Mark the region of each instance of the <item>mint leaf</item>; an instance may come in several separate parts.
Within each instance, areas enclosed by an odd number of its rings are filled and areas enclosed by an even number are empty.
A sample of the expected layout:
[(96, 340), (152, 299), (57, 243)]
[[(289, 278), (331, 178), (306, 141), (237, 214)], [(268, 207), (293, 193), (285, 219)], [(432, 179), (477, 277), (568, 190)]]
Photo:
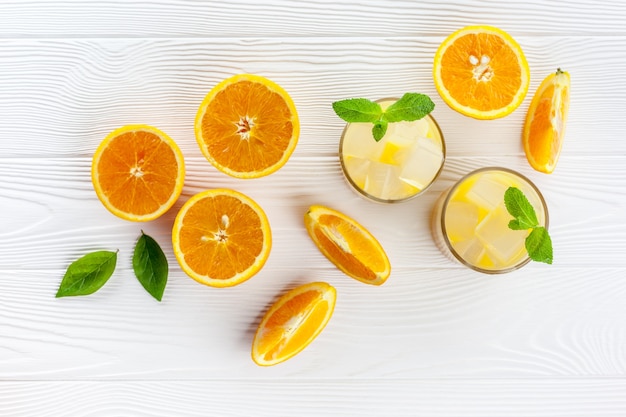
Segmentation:
[(372, 129), (372, 133), (374, 138), (377, 142), (381, 140), (384, 136), (387, 130), (388, 126), (388, 122), (385, 120), (381, 118), (380, 120), (376, 121)]
[(380, 105), (379, 104), (364, 98), (353, 98), (334, 102), (332, 105), (335, 112), (342, 120), (350, 123), (357, 122), (368, 122), (373, 123), (378, 121), (383, 113)]
[(117, 252), (103, 251), (97, 251), (85, 255), (77, 260), (70, 264), (63, 278), (57, 293), (56, 297), (88, 295), (93, 293), (100, 289), (108, 280), (115, 270), (117, 258)]
[(552, 264), (553, 258), (553, 251), (551, 239), (545, 227), (537, 226), (531, 232), (525, 241), (525, 246), (530, 258), (535, 261), (539, 262), (543, 262), (548, 264)]
[(432, 112), (435, 106), (431, 99), (427, 95), (418, 93), (405, 93), (403, 97), (393, 104), (388, 107), (384, 112), (384, 118), (389, 122), (412, 121), (418, 120)]
[(153, 296), (156, 300), (161, 301), (167, 281), (168, 271), (168, 265), (166, 257), (159, 245), (153, 238), (147, 235), (143, 231), (136, 244), (132, 261), (135, 274), (137, 278), (146, 291)]
[(531, 228), (538, 226), (538, 222), (535, 210), (521, 190), (515, 187), (509, 187), (506, 191), (504, 197), (505, 205), (507, 210), (515, 219), (514, 224), (509, 223), (509, 227), (515, 230), (522, 230)]

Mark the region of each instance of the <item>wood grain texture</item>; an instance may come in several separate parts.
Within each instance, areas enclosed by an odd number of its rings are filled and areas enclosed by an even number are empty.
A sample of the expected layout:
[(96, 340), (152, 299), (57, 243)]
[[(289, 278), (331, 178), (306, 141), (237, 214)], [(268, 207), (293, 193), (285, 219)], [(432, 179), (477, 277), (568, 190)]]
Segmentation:
[(432, 59), (443, 36), (395, 38), (364, 37), (357, 42), (350, 38), (266, 38), (246, 39), (226, 38), (210, 39), (210, 46), (205, 39), (119, 39), (11, 40), (0, 43), (0, 80), (3, 90), (0, 96), (1, 135), (0, 157), (59, 156), (91, 156), (96, 146), (110, 131), (124, 124), (141, 123), (156, 125), (176, 140), (188, 156), (201, 156), (193, 135), (193, 121), (200, 103), (209, 90), (221, 80), (237, 73), (246, 72), (261, 74), (283, 85), (295, 101), (301, 118), (301, 137), (297, 154), (313, 156), (334, 153), (344, 124), (332, 111), (331, 102), (344, 98), (364, 96), (372, 99), (400, 95), (407, 91), (419, 91), (430, 95), (437, 105), (433, 115), (441, 124), (450, 156), (523, 155), (520, 138), (524, 117), (534, 91), (544, 77), (559, 66), (572, 72), (572, 100), (564, 155), (626, 155), (626, 145), (615, 126), (623, 128), (621, 91), (626, 89), (623, 39), (619, 37), (542, 37), (520, 36), (518, 40), (526, 50), (532, 74), (530, 92), (521, 107), (509, 117), (488, 122), (471, 119), (452, 111), (439, 97), (432, 81)]
[[(162, 1), (0, 0), (0, 416), (244, 416), (619, 417), (626, 415), (626, 221), (626, 152), (623, 92), (626, 88), (626, 3), (612, 0), (528, 1), (465, 0), (437, 1), (238, 0), (227, 2), (183, 0)], [(520, 171), (536, 183), (548, 201), (555, 265), (532, 264), (505, 276), (481, 276), (449, 260), (436, 247), (429, 232), (430, 210), (438, 195), (463, 174), (486, 165), (505, 166)], [(393, 97), (410, 90), (430, 94), (436, 105), (434, 116), (443, 128), (448, 154), (442, 175), (425, 195), (401, 205), (372, 204), (351, 191), (342, 175), (336, 151), (343, 126), (329, 104), (344, 97)], [(293, 97), (301, 118), (301, 140), (286, 166), (268, 177), (243, 182), (218, 173), (202, 156), (193, 136), (193, 119), (203, 97), (218, 81), (239, 72), (259, 73), (281, 84)], [(238, 287), (218, 290), (200, 285), (183, 274), (172, 255), (170, 231), (177, 210), (192, 194), (213, 187), (235, 188), (257, 200), (269, 215), (274, 240), (268, 263), (258, 275)], [(522, 46), (531, 67), (531, 90), (519, 109), (504, 119), (480, 122), (455, 113), (442, 102), (432, 82), (432, 60), (439, 43), (452, 31), (468, 24), (491, 24), (509, 31)], [(183, 194), (171, 211), (156, 221), (140, 224), (126, 222), (108, 213), (95, 196), (89, 175), (92, 154), (106, 133), (130, 122), (152, 124), (166, 131), (182, 148), (188, 169)], [(321, 336), (297, 357), (275, 368), (259, 368), (250, 360), (250, 343), (262, 314), (279, 294), (295, 285), (325, 279), (339, 290), (335, 314)], [(325, 204), (346, 212), (370, 229), (386, 248), (394, 270), (383, 287), (366, 286), (343, 275), (323, 257), (308, 238), (301, 221), (310, 204)], [(572, 74), (572, 102), (563, 152), (555, 174), (543, 175), (529, 169), (520, 142), (521, 128), (532, 94), (543, 78), (560, 66)], [(53, 298), (68, 263), (95, 249), (119, 249), (118, 268), (108, 283), (91, 297)], [(163, 245), (171, 270), (163, 301), (159, 304), (144, 291), (131, 270), (132, 248), (142, 229)]]
[[(189, 197), (208, 188), (233, 188), (254, 198), (266, 210), (273, 232), (272, 264), (279, 268), (297, 268), (309, 256), (317, 255), (304, 229), (302, 217), (311, 204), (324, 204), (345, 212), (365, 225), (385, 246), (395, 266), (418, 268), (449, 268), (462, 270), (461, 265), (449, 261), (434, 245), (429, 230), (431, 210), (437, 196), (463, 175), (482, 166), (506, 166), (529, 176), (543, 192), (548, 205), (556, 254), (554, 268), (562, 267), (596, 268), (625, 266), (626, 224), (622, 219), (626, 203), (626, 193), (622, 187), (626, 182), (626, 157), (561, 158), (557, 174), (545, 175), (532, 171), (523, 157), (449, 157), (439, 180), (423, 195), (402, 205), (380, 205), (366, 200), (351, 189), (343, 177), (337, 155), (320, 158), (295, 156), (277, 173), (260, 179), (244, 181), (231, 178), (217, 171), (202, 157), (186, 159), (187, 174), (182, 196), (169, 212), (161, 218), (149, 223), (131, 223), (113, 216), (100, 203), (93, 190), (90, 175), (90, 158), (33, 158), (3, 159), (0, 165), (0, 200), (2, 207), (0, 242), (0, 271), (10, 269), (61, 270), (87, 250), (99, 248), (118, 249), (129, 254), (141, 229), (157, 238), (172, 261), (170, 237), (172, 224), (177, 211)], [(589, 256), (589, 247), (595, 248), (593, 256)]]
[(431, 0), (416, 2), (404, 0), (385, 1), (384, 6), (377, 0), (366, 0), (357, 2), (277, 0), (269, 2), (257, 2), (249, 0), (199, 2), (190, 0), (130, 2), (111, 0), (96, 3), (77, 0), (31, 0), (24, 2), (17, 0), (2, 0), (3, 11), (0, 29), (0, 35), (4, 37), (181, 37), (253, 37), (260, 33), (273, 37), (298, 36), (367, 36), (373, 33), (384, 35), (447, 34), (465, 25), (490, 24), (502, 27), (514, 34), (527, 33), (538, 35), (571, 34), (625, 34), (624, 19), (626, 7), (622, 2), (607, 0), (597, 1), (592, 4), (582, 0), (560, 0), (547, 3), (538, 0), (501, 2), (496, 0), (441, 1)]
[[(480, 417), (519, 417), (536, 416), (559, 417), (622, 417), (626, 412), (626, 401), (623, 395), (626, 385), (623, 381), (608, 378), (590, 379), (581, 378), (570, 380), (563, 379), (525, 380), (461, 380), (440, 379), (430, 380), (358, 379), (301, 381), (292, 379), (266, 380), (211, 380), (150, 382), (146, 381), (126, 382), (0, 382), (0, 412), (13, 416), (35, 415), (41, 417), (75, 417), (146, 416), (161, 417), (178, 416), (203, 417), (210, 415), (229, 417), (253, 415), (259, 417), (290, 416), (315, 417), (322, 415), (341, 417), (370, 415), (383, 416)], [(32, 390), (39, 392), (38, 401), (32, 401)], [(366, 391), (376, 395), (363, 395)]]

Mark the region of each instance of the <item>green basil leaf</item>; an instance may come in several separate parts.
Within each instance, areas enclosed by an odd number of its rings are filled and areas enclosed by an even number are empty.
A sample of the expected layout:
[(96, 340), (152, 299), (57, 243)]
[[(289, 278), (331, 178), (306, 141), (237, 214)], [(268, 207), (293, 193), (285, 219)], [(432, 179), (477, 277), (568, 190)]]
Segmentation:
[(88, 295), (93, 293), (100, 289), (108, 280), (115, 270), (117, 258), (117, 252), (105, 251), (97, 251), (85, 255), (77, 260), (70, 264), (63, 278), (57, 293), (56, 297)]
[(385, 119), (389, 122), (412, 121), (419, 120), (432, 112), (435, 106), (430, 97), (424, 94), (416, 93), (406, 93), (400, 99), (391, 105), (385, 110), (384, 115)]
[(143, 231), (136, 244), (132, 262), (135, 275), (146, 291), (159, 301), (161, 301), (167, 281), (168, 273), (168, 265), (166, 257), (164, 253), (156, 241), (151, 237), (143, 233)]
[(374, 123), (382, 116), (382, 109), (379, 104), (370, 100), (363, 98), (354, 98), (338, 101), (333, 103), (332, 106), (335, 112), (340, 118), (349, 123), (358, 122), (367, 122)]
[(553, 258), (553, 253), (552, 242), (547, 230), (543, 227), (535, 227), (528, 236), (525, 241), (525, 246), (530, 258), (534, 261), (547, 263), (548, 264), (552, 264)]

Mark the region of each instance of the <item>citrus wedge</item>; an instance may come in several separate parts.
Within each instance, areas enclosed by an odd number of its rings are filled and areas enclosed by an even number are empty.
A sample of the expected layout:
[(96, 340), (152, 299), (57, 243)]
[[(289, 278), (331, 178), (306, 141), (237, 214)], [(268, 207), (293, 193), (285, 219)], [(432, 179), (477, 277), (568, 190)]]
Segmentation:
[(273, 173), (285, 164), (296, 147), (299, 135), (299, 119), (294, 103), (286, 91), (277, 84), (261, 76), (248, 74), (240, 74), (222, 81), (211, 90), (200, 105), (195, 121), (195, 135), (200, 148), (205, 157), (220, 171), (237, 178), (257, 178)]
[(250, 198), (236, 191), (227, 189), (215, 189), (202, 192), (189, 199), (180, 210), (175, 220), (172, 233), (173, 250), (182, 270), (195, 280), (206, 285), (216, 287), (229, 287), (242, 283), (260, 271), (269, 256), (271, 245), (271, 233), (268, 220), (262, 208)]
[(562, 146), (569, 107), (570, 95), (570, 74), (559, 69), (545, 78), (535, 93), (528, 110), (523, 130), (522, 140), (525, 152), (530, 165), (537, 171), (545, 173), (552, 173), (558, 160)]
[(316, 205), (310, 207), (304, 218), (306, 228), (313, 241), (319, 249), (332, 263), (349, 276), (367, 284), (380, 285), (384, 283), (390, 275), (391, 269), (389, 260), (383, 248), (373, 235), (361, 225), (344, 214), (324, 206)]
[(502, 30), (491, 26), (468, 26), (457, 31), (447, 37), (439, 47), (435, 55), (433, 71), (435, 85), (443, 100), (453, 109), (467, 116), (479, 119), (493, 119), (503, 117), (514, 111), (522, 102), (528, 90), (530, 78), (529, 66), (520, 46), (511, 36)]
[(115, 130), (105, 137), (97, 149), (92, 159), (91, 177), (96, 194), (105, 207), (112, 213), (124, 219), (134, 221), (149, 221), (157, 218), (166, 212), (175, 202), (181, 194), (185, 175), (184, 158), (179, 148), (173, 140), (163, 132), (153, 127), (145, 125), (128, 125)]
[(274, 303), (265, 314), (256, 332), (252, 345), (252, 360), (260, 366), (270, 366), (283, 362), (299, 353), (315, 339), (325, 327), (333, 313), (336, 299), (336, 289), (325, 282), (314, 282), (302, 285), (287, 292)]

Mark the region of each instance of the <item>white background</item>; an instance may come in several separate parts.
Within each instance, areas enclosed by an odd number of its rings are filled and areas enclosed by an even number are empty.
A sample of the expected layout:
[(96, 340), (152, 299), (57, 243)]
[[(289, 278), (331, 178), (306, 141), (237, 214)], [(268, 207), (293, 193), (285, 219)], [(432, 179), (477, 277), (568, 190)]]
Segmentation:
[[(160, 1), (0, 0), (0, 416), (625, 416), (626, 412), (626, 129), (626, 3), (619, 1), (372, 1), (353, 2), (274, 0), (259, 4), (252, 0), (232, 2)], [(532, 264), (505, 276), (484, 276), (452, 263), (433, 245), (428, 226), (430, 210), (437, 196), (462, 174), (486, 165), (506, 166), (529, 176), (545, 194), (555, 251), (555, 265)], [(448, 155), (442, 176), (424, 196), (400, 205), (379, 205), (360, 198), (343, 180), (336, 149), (344, 123), (333, 114), (331, 103), (342, 98), (398, 96), (407, 91), (427, 92), (437, 104), (433, 114), (443, 129)], [(282, 85), (295, 101), (302, 122), (300, 141), (291, 159), (279, 172), (258, 180), (237, 180), (220, 173), (203, 158), (193, 135), (193, 120), (202, 98), (220, 80), (241, 72), (258, 73)], [(274, 244), (266, 267), (247, 283), (226, 290), (201, 286), (181, 272), (171, 251), (170, 230), (177, 210), (192, 194), (213, 187), (229, 187), (250, 195), (265, 209), (272, 227)], [(437, 47), (450, 32), (469, 24), (491, 24), (507, 31), (522, 45), (531, 69), (531, 90), (520, 108), (508, 117), (493, 121), (477, 121), (453, 112), (439, 97), (432, 82), (432, 60)], [(183, 194), (172, 210), (156, 221), (136, 225), (114, 217), (99, 202), (90, 183), (91, 156), (101, 140), (113, 129), (131, 123), (151, 124), (167, 132), (182, 148), (188, 169)], [(299, 356), (273, 368), (260, 368), (249, 359), (252, 334), (264, 311), (283, 290), (314, 280), (324, 280), (338, 288), (337, 310), (323, 333)], [(387, 250), (394, 269), (383, 287), (371, 287), (344, 276), (323, 257), (308, 238), (301, 218), (310, 204), (325, 204), (345, 212), (369, 228)], [(552, 175), (537, 174), (527, 164), (520, 141), (522, 123), (531, 98), (540, 81), (559, 66), (572, 74), (570, 119), (560, 162)], [(108, 283), (94, 296), (57, 299), (53, 296), (69, 263), (95, 249), (120, 250), (117, 269)], [(142, 229), (162, 244), (171, 266), (163, 302), (152, 300), (134, 277), (131, 265), (132, 248)]]

